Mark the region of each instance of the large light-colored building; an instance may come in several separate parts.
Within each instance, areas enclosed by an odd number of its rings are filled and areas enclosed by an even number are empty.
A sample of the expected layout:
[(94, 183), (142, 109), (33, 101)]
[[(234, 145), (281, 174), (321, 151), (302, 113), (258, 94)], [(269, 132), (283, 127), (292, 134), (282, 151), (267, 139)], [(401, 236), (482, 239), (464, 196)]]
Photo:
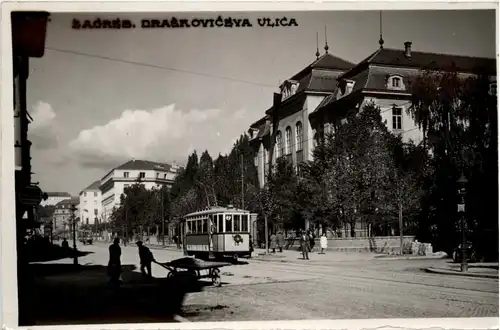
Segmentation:
[(94, 182), (90, 185), (81, 191), (79, 195), (79, 209), (80, 225), (93, 225), (102, 221), (102, 196), (100, 188), (101, 182), (100, 180)]
[(69, 199), (65, 199), (61, 201), (55, 205), (55, 209), (53, 214), (53, 218), (52, 222), (53, 232), (58, 235), (70, 232), (72, 228), (72, 221), (73, 217), (71, 208), (74, 204), (76, 208), (75, 212), (74, 217), (77, 222), (79, 221), (78, 217), (79, 213), (79, 197), (70, 197)]
[(57, 205), (60, 201), (71, 199), (71, 195), (69, 193), (65, 192), (48, 192), (47, 194), (48, 198), (46, 200), (42, 200), (40, 204), (40, 206), (52, 206)]
[[(326, 53), (304, 69), (286, 81), (281, 86), (281, 102), (267, 110), (265, 116), (250, 126), (249, 133), (255, 152), (255, 161), (261, 186), (265, 184), (269, 163), (269, 150), (273, 133), (273, 120), (277, 125), (273, 165), (278, 157), (285, 157), (296, 166), (302, 161), (312, 160), (314, 147), (321, 142), (326, 134), (345, 122), (346, 114), (353, 110), (360, 111), (367, 103), (373, 103), (381, 109), (382, 118), (394, 134), (401, 134), (404, 141), (412, 140), (417, 143), (422, 140), (424, 134), (407, 112), (411, 100), (410, 81), (426, 69), (443, 71), (454, 70), (464, 77), (479, 73), (490, 75), (492, 93), (496, 93), (496, 60), (492, 58), (479, 58), (412, 51), (410, 42), (406, 42), (403, 49), (385, 49), (381, 38), (379, 49), (356, 65)], [(367, 232), (367, 228), (361, 228), (357, 223), (356, 228), (346, 230), (348, 236), (354, 233), (358, 236), (364, 236)], [(306, 218), (305, 229), (310, 227)]]
[(103, 221), (108, 221), (114, 207), (117, 207), (120, 203), (120, 198), (123, 193), (125, 188), (136, 183), (139, 178), (141, 182), (147, 189), (158, 187), (165, 185), (171, 187), (180, 169), (176, 164), (170, 164), (154, 162), (150, 161), (134, 159), (113, 169), (100, 180), (100, 188), (102, 195), (102, 217)]

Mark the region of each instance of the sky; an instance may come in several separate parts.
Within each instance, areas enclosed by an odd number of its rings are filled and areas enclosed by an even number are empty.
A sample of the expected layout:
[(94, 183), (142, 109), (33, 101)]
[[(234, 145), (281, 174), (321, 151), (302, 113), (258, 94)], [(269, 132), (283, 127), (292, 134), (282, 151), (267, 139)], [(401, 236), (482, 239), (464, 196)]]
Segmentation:
[[(131, 30), (75, 30), (71, 28), (72, 19), (116, 18), (117, 15), (93, 15), (53, 14), (47, 30), (46, 51), (44, 57), (30, 60), (30, 76), (28, 82), (28, 111), (34, 120), (29, 129), (29, 136), (32, 142), (32, 163), (35, 180), (45, 192), (62, 191), (77, 195), (84, 188), (102, 177), (113, 168), (133, 158), (162, 162), (183, 164), (194, 149), (200, 154), (207, 149), (214, 158), (229, 151), (237, 138), (255, 121), (263, 116), (272, 103), (273, 92), (277, 92), (279, 84), (315, 60), (317, 32), (321, 54), (325, 41), (325, 26), (330, 53), (354, 63), (361, 61), (378, 48), (379, 32), (379, 11), (331, 11), (326, 12), (254, 13), (221, 13), (225, 17), (248, 18), (254, 27), (250, 28), (135, 29)], [(411, 41), (413, 50), (495, 58), (496, 50), (495, 11), (385, 11), (383, 15), (384, 47), (404, 49), (404, 41)], [(220, 14), (155, 13), (117, 16), (138, 23), (143, 18), (216, 18)], [(258, 26), (257, 17), (283, 17), (296, 18), (298, 27), (263, 28)]]

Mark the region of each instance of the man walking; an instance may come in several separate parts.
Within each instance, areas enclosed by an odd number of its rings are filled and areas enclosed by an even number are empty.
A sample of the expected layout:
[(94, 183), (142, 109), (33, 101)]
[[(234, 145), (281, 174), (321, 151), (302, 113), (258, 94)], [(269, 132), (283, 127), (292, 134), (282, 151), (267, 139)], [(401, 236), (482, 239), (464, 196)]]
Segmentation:
[(121, 282), (120, 278), (121, 274), (121, 249), (119, 244), (120, 240), (117, 236), (114, 240), (112, 245), (110, 245), (109, 250), (108, 274), (110, 278), (110, 284), (115, 285), (119, 285)]
[[(156, 262), (152, 253), (149, 248), (143, 245), (142, 241), (137, 241), (136, 244), (138, 246), (140, 261), (140, 265), (141, 273), (145, 276), (151, 278), (152, 276), (151, 266), (152, 262)], [(146, 271), (147, 269), (147, 273), (146, 275)]]
[(304, 231), (301, 232), (300, 240), (300, 244), (303, 257), (304, 260), (309, 260), (309, 255), (308, 257), (309, 249), (309, 238), (306, 232)]
[(280, 230), (277, 235), (277, 245), (280, 253), (283, 252), (283, 248), (285, 244), (285, 239), (284, 235)]

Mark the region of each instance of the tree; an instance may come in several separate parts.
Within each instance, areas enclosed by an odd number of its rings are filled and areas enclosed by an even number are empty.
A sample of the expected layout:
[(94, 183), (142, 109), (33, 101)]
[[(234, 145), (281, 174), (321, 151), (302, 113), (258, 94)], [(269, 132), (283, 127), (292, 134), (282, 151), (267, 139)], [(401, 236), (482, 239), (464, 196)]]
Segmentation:
[(469, 228), (498, 228), (498, 220), (490, 221), (492, 212), (496, 213), (498, 200), (497, 193), (498, 170), (497, 155), (497, 132), (496, 95), (489, 95), (489, 77), (481, 75), (465, 78), (452, 69), (450, 72), (425, 72), (412, 81), (412, 104), (409, 111), (417, 123), (427, 123), (422, 126), (426, 139), (426, 147), (432, 152), (429, 161), (430, 174), (427, 178), (424, 211), (427, 215), (424, 236), (429, 237), (430, 228), (437, 228), (434, 244), (446, 251), (450, 251), (460, 238), (455, 229), (459, 228), (456, 209), (457, 198), (456, 189), (456, 181), (463, 172), (468, 179), (467, 216)]

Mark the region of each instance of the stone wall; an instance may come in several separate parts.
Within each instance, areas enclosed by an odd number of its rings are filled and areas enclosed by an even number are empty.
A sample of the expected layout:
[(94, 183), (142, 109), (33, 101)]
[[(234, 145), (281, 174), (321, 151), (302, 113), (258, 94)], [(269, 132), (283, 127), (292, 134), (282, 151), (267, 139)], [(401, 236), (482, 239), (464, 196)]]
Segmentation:
[[(400, 253), (400, 240), (399, 236), (381, 236), (379, 237), (367, 237), (345, 238), (338, 238), (328, 239), (328, 247), (327, 251), (348, 252), (364, 252), (387, 253)], [(403, 241), (404, 253), (407, 254), (411, 253), (411, 248), (412, 244), (415, 240), (415, 236), (403, 236)], [(295, 248), (300, 249), (299, 239), (296, 239), (290, 248)], [(320, 245), (319, 238), (316, 238), (315, 250), (320, 249)]]

